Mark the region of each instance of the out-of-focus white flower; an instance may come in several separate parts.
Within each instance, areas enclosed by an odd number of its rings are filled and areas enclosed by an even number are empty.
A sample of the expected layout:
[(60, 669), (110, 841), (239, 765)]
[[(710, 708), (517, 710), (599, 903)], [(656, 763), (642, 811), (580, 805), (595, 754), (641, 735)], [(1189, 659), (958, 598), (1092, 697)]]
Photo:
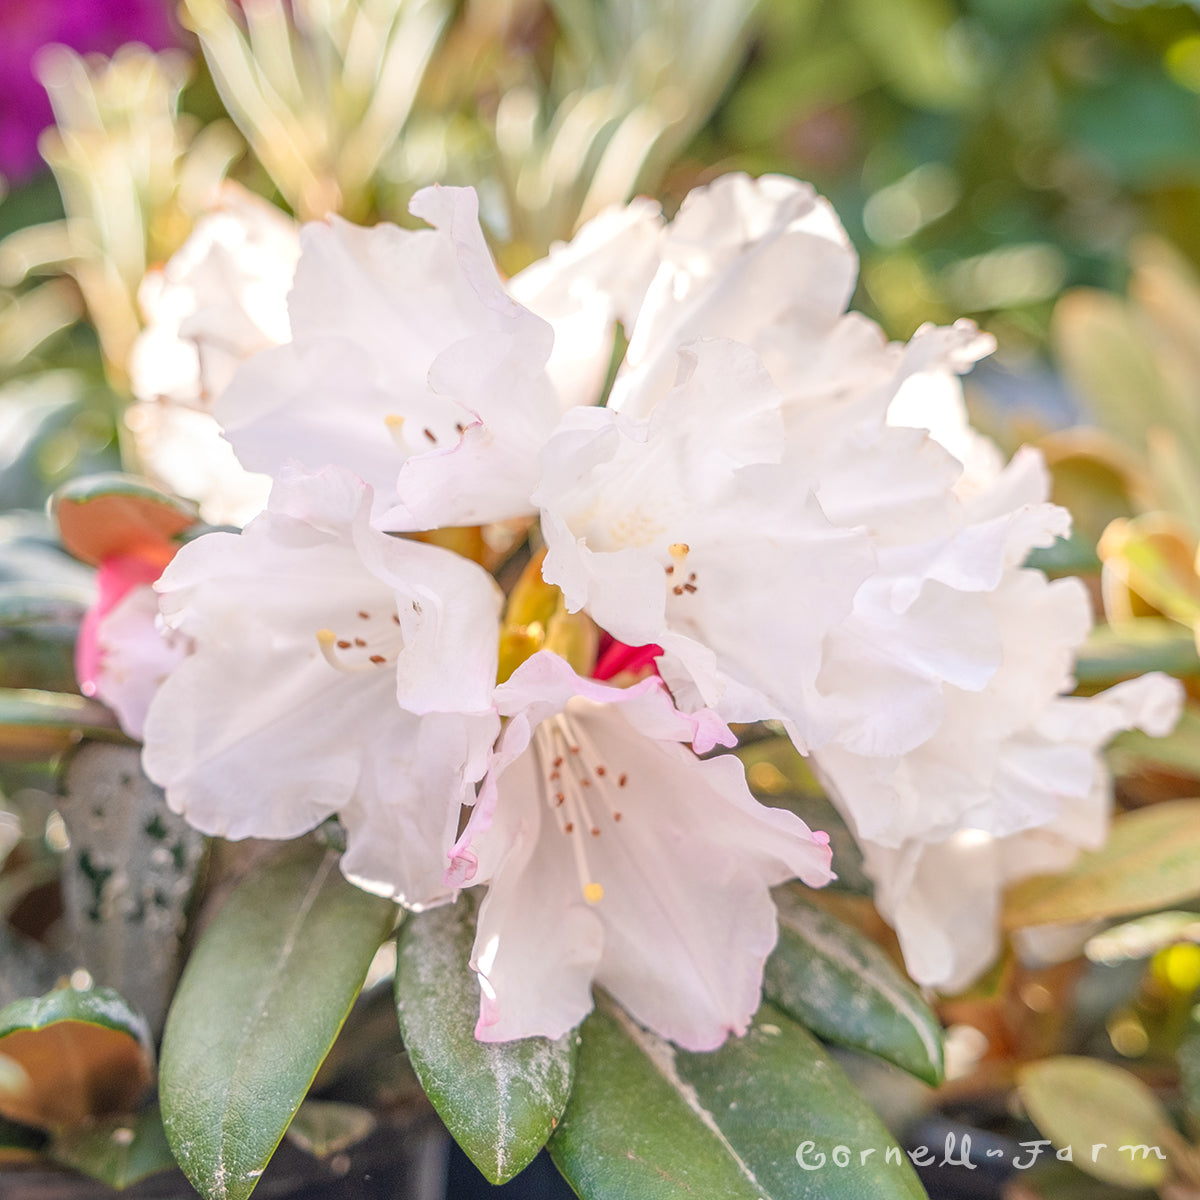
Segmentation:
[(292, 475), (277, 483), (268, 509), (240, 534), (210, 533), (183, 547), (158, 582), (165, 622), (192, 642), (192, 651), (169, 676), (152, 701), (144, 729), (146, 771), (166, 789), (168, 803), (204, 832), (231, 838), (297, 836), (337, 812), (348, 832), (342, 871), (360, 886), (417, 907), (443, 900), (451, 893), (441, 884), (445, 849), (454, 839), (460, 805), (474, 795), (470, 784), (482, 777), (499, 722), (490, 706), (497, 662), (498, 589), (482, 569), (449, 551), (380, 534), (369, 526), (370, 490), (347, 472), (328, 470), (316, 475)]
[(1157, 737), (1168, 733), (1178, 719), (1184, 693), (1178, 681), (1153, 673), (1116, 686), (1094, 697), (1058, 697), (1006, 737), (989, 739), (988, 732), (961, 747), (953, 772), (960, 777), (979, 742), (994, 741), (987, 751), (996, 792), (993, 812), (1011, 803), (1016, 814), (1028, 813), (1038, 802), (1044, 807), (1041, 819), (1023, 828), (990, 832), (970, 825), (941, 840), (910, 839), (897, 847), (884, 847), (861, 838), (866, 871), (876, 884), (876, 906), (897, 931), (908, 971), (917, 982), (951, 993), (966, 987), (993, 961), (999, 950), (1000, 901), (1004, 888), (1023, 877), (1066, 869), (1081, 850), (1098, 850), (1106, 838), (1111, 808), (1111, 779), (1099, 751), (1117, 731), (1137, 727)]
[(544, 368), (553, 343), (552, 328), (507, 295), (482, 236), (472, 189), (433, 187), (418, 192), (409, 208), (435, 228), (410, 232), (387, 224), (364, 230), (336, 218), (304, 227), (300, 260), (289, 304), (292, 340), (243, 364), (215, 411), (244, 466), (274, 475), (290, 460), (315, 470), (332, 462), (352, 470), (376, 489), (375, 519), (380, 528), (410, 530), (493, 521), (530, 513), (538, 449), (559, 417), (559, 405)]
[(606, 988), (641, 1023), (689, 1050), (715, 1049), (729, 1033), (742, 1033), (759, 1003), (763, 965), (776, 940), (776, 913), (767, 889), (796, 875), (814, 887), (830, 880), (828, 839), (786, 811), (762, 807), (750, 796), (739, 761), (727, 755), (703, 762), (687, 747), (733, 743), (729, 730), (710, 712), (680, 714), (657, 678), (623, 690), (578, 677), (560, 657), (544, 651), (527, 660), (495, 694), (499, 711), (509, 719), (471, 821), (457, 847), (451, 883), (476, 869), (475, 882), (487, 881), (472, 960), (483, 993), (476, 1036), (490, 1042), (536, 1035), (558, 1037), (574, 1026), (592, 1009), (592, 981)]
[(223, 393), (237, 367), (253, 354), (289, 340), (287, 297), (299, 255), (298, 227), (277, 208), (229, 181), (223, 185), (216, 206), (198, 221), (189, 238), (164, 266), (149, 271), (142, 283), (138, 297), (147, 325), (132, 350), (130, 365), (131, 385), (136, 396), (143, 401), (161, 400), (206, 409)]
[(288, 340), (289, 328), (286, 300), (300, 250), (297, 225), (271, 205), (229, 182), (221, 190), (218, 205), (198, 222), (190, 237), (166, 265), (148, 272), (138, 293), (146, 326), (133, 347), (129, 366), (132, 389), (140, 401), (125, 414), (145, 469), (172, 490), (198, 501), (204, 518), (213, 523), (243, 524), (263, 509), (270, 488), (269, 479), (241, 468), (210, 413), (239, 365), (254, 354)]

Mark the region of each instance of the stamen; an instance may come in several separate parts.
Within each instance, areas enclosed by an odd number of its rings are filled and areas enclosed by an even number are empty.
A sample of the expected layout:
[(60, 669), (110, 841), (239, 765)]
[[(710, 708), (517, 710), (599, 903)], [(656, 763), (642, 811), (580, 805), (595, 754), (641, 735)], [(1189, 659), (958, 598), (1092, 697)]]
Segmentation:
[(349, 663), (336, 653), (336, 647), (341, 645), (335, 633), (331, 630), (323, 628), (316, 632), (317, 641), (323, 656), (330, 665), (339, 671), (345, 673), (355, 673), (372, 669), (369, 663)]
[(384, 418), (384, 422), (387, 428), (389, 434), (399, 448), (405, 449), (402, 430), (406, 419), (402, 416), (394, 414), (387, 414)]
[(436, 445), (437, 441), (436, 435), (434, 434), (432, 430), (427, 427), (422, 430), (429, 442)]

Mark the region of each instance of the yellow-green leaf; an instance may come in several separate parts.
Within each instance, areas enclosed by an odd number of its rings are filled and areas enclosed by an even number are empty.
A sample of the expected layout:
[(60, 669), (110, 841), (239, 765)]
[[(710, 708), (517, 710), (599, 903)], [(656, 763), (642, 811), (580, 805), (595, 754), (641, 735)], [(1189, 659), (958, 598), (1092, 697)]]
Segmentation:
[(1128, 1071), (1096, 1059), (1062, 1056), (1027, 1064), (1018, 1070), (1019, 1094), (1032, 1120), (1057, 1149), (1071, 1148), (1071, 1159), (1077, 1168), (1105, 1181), (1129, 1188), (1157, 1187), (1167, 1175), (1165, 1136), (1174, 1133), (1166, 1111), (1146, 1085)]
[(1159, 909), (1200, 895), (1200, 800), (1180, 800), (1159, 804), (1116, 818), (1107, 844), (1100, 851), (1083, 854), (1072, 867), (1059, 874), (1037, 876), (1024, 880), (1008, 891), (1003, 919), (1007, 928), (1108, 918)]

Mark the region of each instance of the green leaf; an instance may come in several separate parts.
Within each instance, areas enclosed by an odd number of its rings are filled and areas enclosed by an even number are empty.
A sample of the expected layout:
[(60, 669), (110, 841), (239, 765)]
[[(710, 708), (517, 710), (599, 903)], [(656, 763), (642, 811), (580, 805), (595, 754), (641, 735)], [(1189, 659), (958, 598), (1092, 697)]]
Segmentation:
[(611, 1200), (612, 1196), (640, 1200), (693, 1200), (697, 1197), (720, 1197), (724, 1200), (763, 1200), (765, 1194), (712, 1128), (711, 1118), (697, 1108), (663, 1069), (662, 1053), (655, 1063), (646, 1050), (660, 1045), (632, 1025), (628, 1018), (607, 1006), (598, 1006), (583, 1024), (573, 1089), (562, 1122), (547, 1146), (559, 1170), (583, 1200)]
[(17, 1000), (0, 1011), (0, 1115), (32, 1126), (65, 1127), (110, 1114), (131, 1112), (151, 1084), (153, 1049), (147, 1022), (115, 992), (106, 988), (79, 990), (65, 986), (40, 997)]
[[(825, 1200), (916, 1200), (925, 1196), (911, 1169), (886, 1130), (815, 1040), (773, 1007), (764, 1006), (745, 1038), (730, 1038), (720, 1050), (700, 1055), (679, 1051), (642, 1030), (616, 1008), (603, 1002), (584, 1024), (575, 1085), (564, 1119), (548, 1148), (560, 1170), (583, 1200), (604, 1200), (616, 1196), (650, 1200), (719, 1196), (724, 1200), (796, 1200), (818, 1196)], [(822, 1170), (805, 1170), (797, 1160), (798, 1149), (810, 1141), (806, 1162), (817, 1163), (821, 1152), (827, 1155)], [(846, 1146), (854, 1165), (844, 1169), (831, 1161), (835, 1146)], [(859, 1153), (869, 1147), (876, 1152), (860, 1165)]]
[(1176, 1056), (1180, 1074), (1180, 1091), (1182, 1100), (1188, 1115), (1192, 1122), (1200, 1121), (1200, 1027), (1193, 1021), (1181, 1042)]
[(114, 1188), (123, 1189), (151, 1175), (175, 1168), (176, 1164), (165, 1136), (158, 1107), (153, 1106), (133, 1117), (117, 1118), (64, 1133), (54, 1140), (47, 1152), (54, 1161), (101, 1181)]
[(779, 943), (765, 967), (764, 994), (796, 1020), (825, 1039), (869, 1051), (935, 1086), (942, 1079), (944, 1066), (941, 1025), (915, 986), (901, 975), (878, 945), (845, 924), (782, 889), (775, 893), (780, 923)]
[[(711, 1054), (675, 1053), (675, 1070), (683, 1084), (691, 1088), (729, 1144), (758, 1181), (762, 1196), (780, 1200), (819, 1196), (824, 1200), (883, 1200), (924, 1199), (925, 1193), (912, 1169), (885, 1127), (839, 1068), (815, 1039), (770, 1004), (763, 1004), (744, 1038), (732, 1038)], [(845, 1165), (839, 1165), (840, 1146), (849, 1154)], [(798, 1150), (805, 1148), (802, 1166)]]
[(479, 1009), (479, 985), (469, 965), (475, 931), (469, 903), (462, 901), (409, 918), (399, 938), (396, 980), (396, 1006), (405, 1045), (427, 1095), (459, 1145), (491, 1183), (501, 1184), (521, 1172), (543, 1147), (562, 1114), (571, 1090), (576, 1038), (572, 1032), (553, 1042), (542, 1037), (495, 1044), (481, 1043), (473, 1037)]
[(127, 741), (112, 713), (98, 702), (77, 695), (21, 689), (0, 689), (0, 761), (18, 761), (46, 759), (62, 752), (85, 736), (109, 740)]
[(1128, 1071), (1094, 1059), (1062, 1056), (1025, 1065), (1017, 1070), (1019, 1094), (1032, 1120), (1058, 1150), (1071, 1146), (1072, 1161), (1078, 1168), (1102, 1180), (1131, 1188), (1155, 1187), (1167, 1177), (1167, 1163), (1152, 1151), (1142, 1154), (1140, 1147), (1159, 1147), (1165, 1156), (1164, 1136), (1174, 1133), (1167, 1113), (1147, 1086)]
[(305, 1095), (360, 990), (374, 954), (394, 925), (395, 905), (352, 886), (338, 872), (338, 854), (303, 841), (289, 846), (236, 888), (193, 950), (168, 1015), (162, 1049), (160, 1093), (166, 1135), (186, 1176), (207, 1200), (242, 1200), (251, 1193)]
[(368, 1136), (376, 1126), (376, 1119), (369, 1110), (354, 1104), (330, 1101), (304, 1100), (287, 1131), (288, 1140), (315, 1157), (326, 1158), (354, 1146)]
[(1177, 675), (1200, 675), (1200, 656), (1197, 652), (1195, 636), (1191, 629), (1162, 618), (1144, 617), (1115, 629), (1111, 626), (1101, 626), (1095, 629), (1077, 656), (1075, 674), (1081, 684), (1104, 685), (1151, 671), (1162, 671)]
[(1004, 922), (1009, 929), (1042, 924), (1083, 921), (1128, 915), (1165, 907), (1200, 895), (1200, 800), (1182, 800), (1163, 803), (1117, 817), (1107, 843), (1102, 850), (1082, 855), (1073, 866), (1060, 874), (1031, 877), (1010, 888), (1005, 901)]

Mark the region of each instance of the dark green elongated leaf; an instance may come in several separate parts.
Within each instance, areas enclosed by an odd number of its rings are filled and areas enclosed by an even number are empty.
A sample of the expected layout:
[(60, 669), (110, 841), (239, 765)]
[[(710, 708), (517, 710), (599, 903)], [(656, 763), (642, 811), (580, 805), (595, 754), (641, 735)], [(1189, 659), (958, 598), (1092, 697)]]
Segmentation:
[(828, 1040), (869, 1051), (933, 1085), (941, 1081), (944, 1064), (941, 1026), (915, 986), (905, 979), (875, 943), (845, 924), (780, 888), (775, 895), (780, 917), (780, 940), (765, 969), (764, 994), (796, 1020)]
[(80, 990), (65, 986), (40, 997), (16, 1000), (0, 1012), (0, 1115), (25, 1124), (55, 1128), (75, 1125), (93, 1118), (132, 1111), (149, 1087), (152, 1078), (153, 1048), (146, 1020), (110, 988)]
[(693, 1090), (697, 1101), (711, 1114), (712, 1121), (761, 1186), (760, 1195), (771, 1200), (793, 1200), (818, 1196), (825, 1200), (923, 1200), (925, 1193), (913, 1170), (877, 1116), (815, 1039), (772, 1005), (764, 1003), (744, 1038), (731, 1038), (718, 1050), (709, 1054), (676, 1052), (673, 1065), (681, 1083)]
[(241, 1200), (250, 1194), (305, 1095), (359, 991), (376, 950), (392, 929), (397, 907), (350, 885), (338, 872), (338, 855), (306, 841), (292, 844), (238, 886), (202, 936), (187, 965), (168, 1016), (162, 1048), (160, 1091), (164, 1127), (181, 1168), (206, 1200)]
[(583, 1025), (575, 1088), (562, 1124), (548, 1146), (559, 1169), (584, 1200), (606, 1200), (610, 1197), (663, 1200), (695, 1196), (761, 1200), (918, 1200), (925, 1197), (913, 1171), (883, 1125), (812, 1036), (771, 1006), (765, 1004), (744, 1038), (730, 1038), (720, 1050), (700, 1055), (679, 1051), (641, 1029), (611, 1004), (602, 1003)]
[(432, 1103), (464, 1151), (492, 1183), (503, 1183), (521, 1171), (542, 1148), (561, 1116), (571, 1090), (576, 1036), (570, 1033), (554, 1042), (541, 1037), (499, 1044), (484, 1044), (473, 1037), (479, 1009), (479, 986), (469, 963), (475, 928), (469, 903), (462, 899), (457, 905), (442, 907), (409, 919), (399, 938), (396, 983), (397, 1013), (411, 1062)]
[(44, 759), (62, 752), (85, 735), (106, 740), (127, 741), (111, 712), (101, 704), (78, 695), (22, 689), (0, 689), (0, 761)]
[(1182, 800), (1160, 803), (1116, 818), (1107, 844), (1099, 851), (1083, 854), (1070, 868), (1058, 874), (1037, 876), (1019, 882), (1007, 892), (1003, 920), (1008, 928), (1115, 917), (1160, 908), (1200, 895), (1200, 800)]
[(158, 1107), (154, 1105), (133, 1117), (115, 1119), (65, 1132), (55, 1139), (47, 1152), (53, 1160), (118, 1189), (123, 1189), (151, 1175), (174, 1168), (176, 1164), (165, 1136)]
[[(745, 1166), (733, 1155), (708, 1114), (699, 1109), (662, 1067), (669, 1063), (670, 1051), (634, 1027), (627, 1017), (608, 1005), (599, 1005), (582, 1026), (574, 1086), (562, 1122), (547, 1146), (557, 1167), (583, 1200), (676, 1200), (717, 1197), (727, 1200), (771, 1200)], [(653, 1045), (656, 1062), (645, 1051)]]

